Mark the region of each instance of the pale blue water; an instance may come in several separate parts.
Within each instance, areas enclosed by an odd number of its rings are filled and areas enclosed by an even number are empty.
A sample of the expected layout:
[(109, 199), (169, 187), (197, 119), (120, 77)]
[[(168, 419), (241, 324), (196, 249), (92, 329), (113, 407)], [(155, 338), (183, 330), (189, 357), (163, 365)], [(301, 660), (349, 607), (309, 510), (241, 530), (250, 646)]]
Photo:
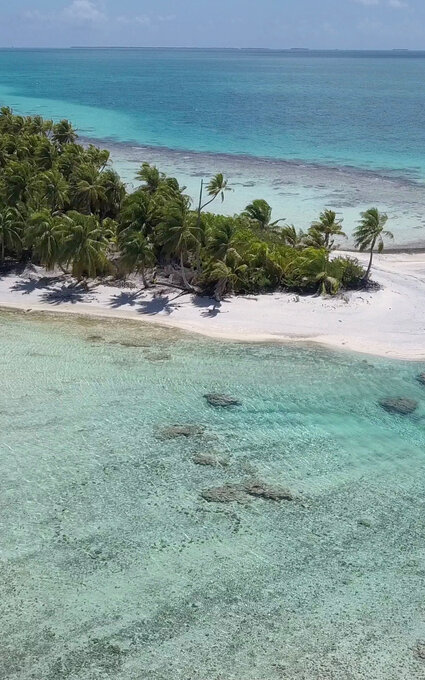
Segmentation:
[[(425, 366), (302, 347), (218, 343), (148, 326), (117, 321), (63, 320), (2, 312), (0, 322), (0, 610), (0, 677), (5, 680), (171, 680), (325, 680), (421, 680), (425, 672), (419, 641), (425, 640), (424, 600), (425, 390), (415, 379)], [(245, 504), (211, 505), (199, 497), (202, 490), (227, 483), (239, 484), (255, 478), (289, 487), (298, 499), (280, 504), (253, 498)], [(380, 398), (401, 395), (419, 400), (419, 410), (411, 417), (390, 416), (377, 405)], [(204, 393), (223, 390), (239, 398), (243, 405), (233, 410), (216, 410), (205, 403)], [(163, 429), (174, 424), (205, 427), (203, 436), (164, 440)], [(195, 466), (192, 455), (213, 452), (228, 461), (226, 469)]]
[(425, 156), (425, 53), (351, 53), (345, 52), (311, 53), (205, 50), (136, 49), (70, 50), (0, 50), (0, 102), (22, 113), (39, 113), (47, 117), (72, 119), (82, 135), (111, 146), (118, 170), (131, 185), (141, 160), (147, 160), (180, 177), (194, 199), (199, 193), (199, 177), (225, 170), (235, 190), (221, 209), (230, 213), (242, 210), (253, 198), (264, 197), (274, 206), (276, 214), (305, 229), (325, 206), (344, 213), (346, 232), (352, 233), (360, 211), (377, 204), (389, 213), (396, 244), (425, 245)]

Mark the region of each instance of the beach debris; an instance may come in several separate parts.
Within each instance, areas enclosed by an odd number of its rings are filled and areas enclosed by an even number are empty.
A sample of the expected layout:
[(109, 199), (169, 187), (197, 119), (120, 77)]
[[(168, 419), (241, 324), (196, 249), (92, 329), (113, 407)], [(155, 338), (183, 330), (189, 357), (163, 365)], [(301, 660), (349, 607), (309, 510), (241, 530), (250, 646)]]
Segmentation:
[(240, 406), (241, 402), (237, 399), (229, 395), (218, 393), (212, 393), (208, 394), (205, 394), (204, 397), (210, 406), (225, 408)]
[(229, 464), (227, 460), (223, 459), (212, 454), (206, 454), (198, 453), (200, 454), (195, 454), (192, 458), (193, 463), (200, 466), (222, 467), (226, 467)]
[(208, 502), (221, 503), (230, 503), (234, 502), (243, 503), (247, 501), (247, 496), (242, 486), (234, 485), (225, 485), (223, 486), (210, 488), (201, 492), (201, 497)]
[(416, 410), (418, 406), (418, 402), (412, 399), (400, 397), (395, 398), (388, 398), (380, 401), (381, 407), (388, 412), (395, 414), (408, 415), (412, 413)]
[(244, 489), (247, 494), (258, 498), (262, 498), (275, 501), (285, 500), (290, 501), (294, 500), (294, 494), (288, 489), (276, 486), (266, 484), (256, 480), (245, 485)]
[(190, 437), (201, 436), (205, 431), (205, 426), (193, 425), (189, 424), (187, 425), (175, 425), (167, 426), (161, 429), (160, 434), (161, 438), (166, 439), (182, 438), (184, 437), (188, 438)]
[(425, 371), (417, 376), (417, 381), (421, 384), (425, 386)]

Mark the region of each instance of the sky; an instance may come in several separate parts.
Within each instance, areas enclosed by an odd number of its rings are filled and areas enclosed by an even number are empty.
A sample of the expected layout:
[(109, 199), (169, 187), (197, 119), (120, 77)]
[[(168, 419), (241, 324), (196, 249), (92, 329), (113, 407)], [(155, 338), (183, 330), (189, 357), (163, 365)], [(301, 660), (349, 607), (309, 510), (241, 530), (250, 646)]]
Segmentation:
[(320, 49), (391, 49), (396, 48), (425, 49), (425, 0), (12, 0), (0, 0), (0, 47), (63, 47), (87, 45), (94, 46), (149, 46), (206, 47), (250, 47), (283, 48), (304, 47)]

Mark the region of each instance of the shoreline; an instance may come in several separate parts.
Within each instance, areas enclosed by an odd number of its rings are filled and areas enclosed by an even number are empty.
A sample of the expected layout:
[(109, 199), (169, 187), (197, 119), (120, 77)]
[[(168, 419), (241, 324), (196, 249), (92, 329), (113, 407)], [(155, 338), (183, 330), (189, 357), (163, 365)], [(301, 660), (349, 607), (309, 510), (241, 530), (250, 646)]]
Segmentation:
[[(126, 320), (152, 324), (218, 340), (255, 343), (287, 343), (312, 345), (401, 360), (425, 361), (425, 254), (419, 253), (377, 255), (372, 277), (381, 287), (375, 291), (351, 291), (339, 296), (326, 298), (310, 296), (302, 297), (293, 293), (279, 292), (270, 294), (233, 297), (218, 303), (209, 298), (199, 297), (161, 285), (146, 290), (92, 283), (88, 291), (68, 287), (72, 279), (57, 273), (46, 274), (41, 268), (32, 266), (22, 272), (3, 275), (0, 280), (0, 309), (34, 313)], [(359, 260), (364, 261), (368, 255), (356, 254)]]

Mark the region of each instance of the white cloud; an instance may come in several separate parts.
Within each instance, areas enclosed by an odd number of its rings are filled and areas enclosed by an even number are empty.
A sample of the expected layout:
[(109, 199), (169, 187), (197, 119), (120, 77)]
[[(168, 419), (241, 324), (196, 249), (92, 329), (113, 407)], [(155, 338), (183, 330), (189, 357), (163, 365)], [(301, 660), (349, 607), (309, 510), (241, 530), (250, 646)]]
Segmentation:
[(403, 9), (408, 7), (408, 3), (403, 0), (389, 0), (388, 4), (389, 4), (390, 7), (397, 9)]
[(380, 5), (381, 6), (387, 6), (391, 8), (398, 9), (403, 9), (409, 7), (408, 3), (404, 0), (353, 0), (353, 1), (366, 7), (371, 7)]
[(79, 22), (94, 22), (94, 23), (105, 20), (106, 16), (97, 3), (90, 0), (74, 0), (71, 4), (63, 10), (63, 17), (69, 20)]
[(365, 6), (375, 6), (379, 4), (380, 4), (380, 0), (354, 0), (354, 2), (356, 2)]

